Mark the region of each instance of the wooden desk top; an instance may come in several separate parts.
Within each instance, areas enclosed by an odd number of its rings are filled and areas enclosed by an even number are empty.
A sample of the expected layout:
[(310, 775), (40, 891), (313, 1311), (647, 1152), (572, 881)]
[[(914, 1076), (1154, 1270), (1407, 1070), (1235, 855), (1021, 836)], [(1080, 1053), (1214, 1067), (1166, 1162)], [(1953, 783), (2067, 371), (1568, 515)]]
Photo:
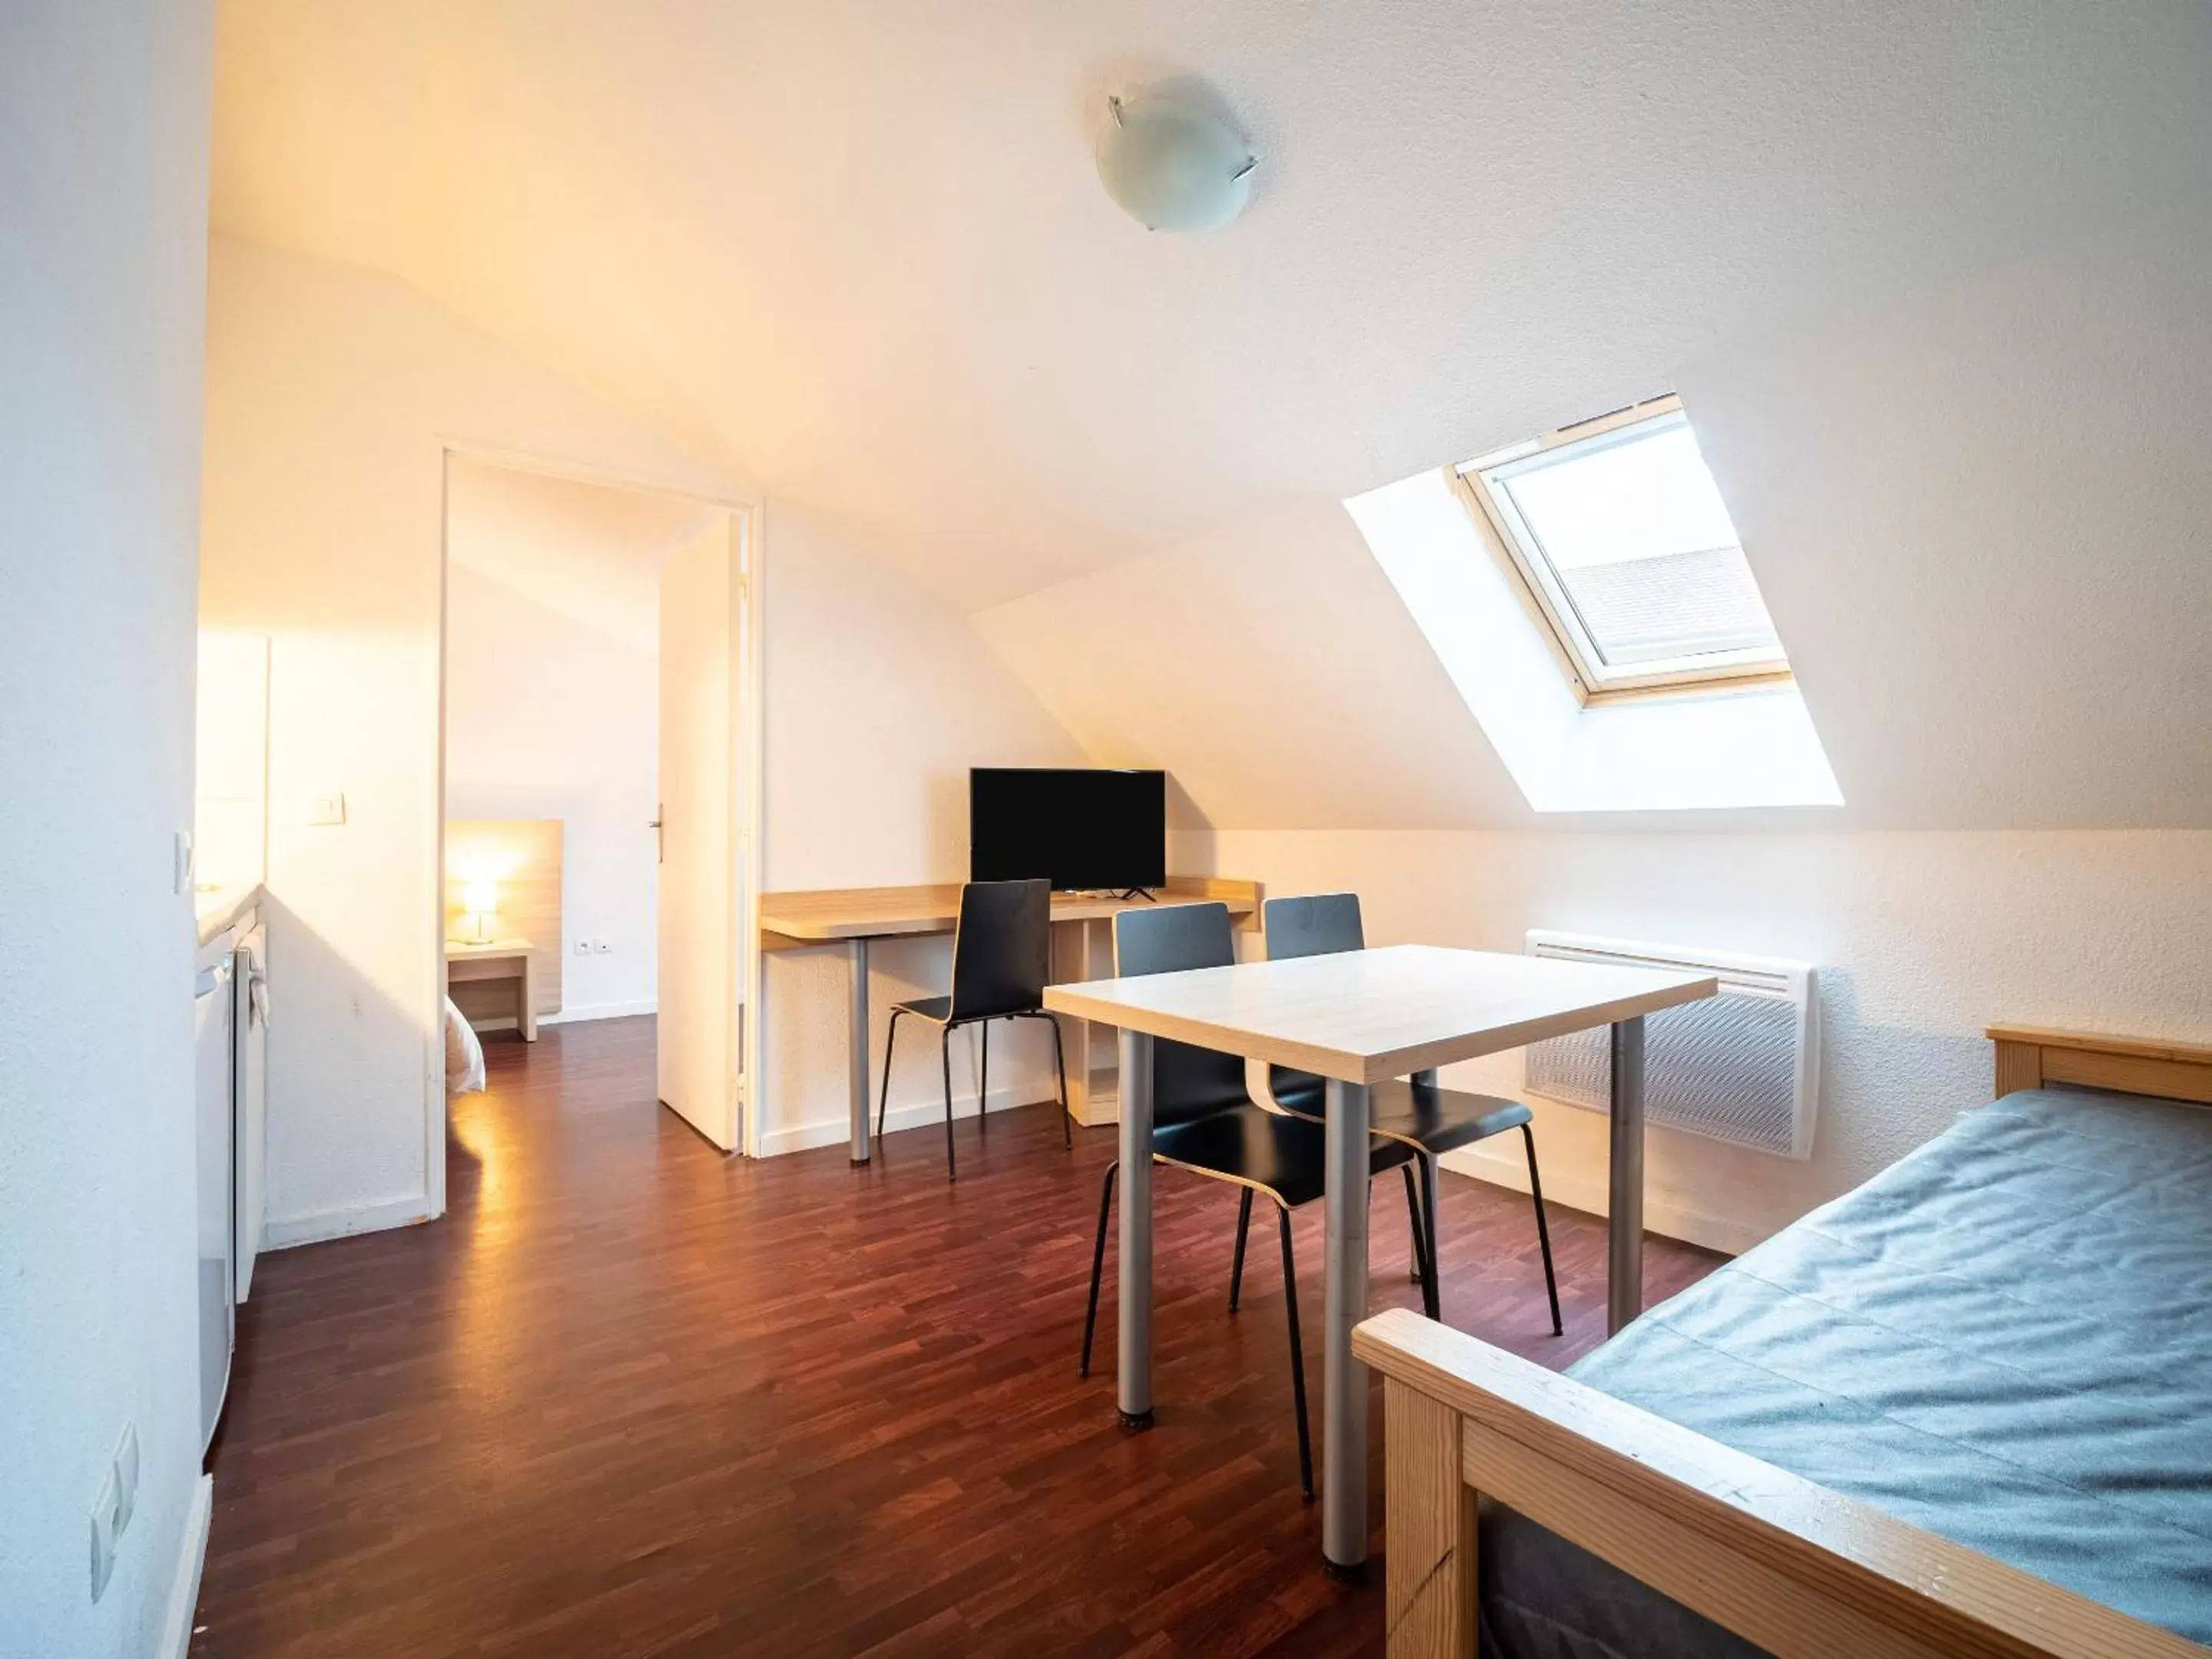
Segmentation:
[(445, 940), (444, 951), (447, 960), (495, 959), (500, 957), (527, 955), (534, 947), (531, 940), (520, 938), (502, 938), (487, 941), (460, 941), (450, 939)]
[[(763, 894), (760, 904), (760, 926), (765, 949), (786, 949), (849, 939), (939, 934), (954, 931), (962, 886), (956, 883), (887, 888), (790, 891)], [(1235, 919), (1256, 915), (1261, 896), (1259, 884), (1218, 878), (1170, 877), (1158, 902), (1163, 904), (1210, 898), (1224, 901)], [(1062, 894), (1053, 896), (1050, 914), (1055, 922), (1105, 918), (1154, 902)]]
[(1048, 988), (1044, 1004), (1051, 1011), (1353, 1082), (1372, 1084), (1716, 995), (1719, 986), (1711, 976), (1422, 945), (1399, 946)]

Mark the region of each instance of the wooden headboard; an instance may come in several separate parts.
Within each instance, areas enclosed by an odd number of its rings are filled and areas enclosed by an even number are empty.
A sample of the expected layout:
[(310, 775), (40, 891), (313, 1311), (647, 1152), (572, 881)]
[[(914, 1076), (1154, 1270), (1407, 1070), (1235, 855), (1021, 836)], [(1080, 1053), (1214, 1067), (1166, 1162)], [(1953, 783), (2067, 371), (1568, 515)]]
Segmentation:
[(1995, 1095), (2000, 1097), (2013, 1091), (2063, 1083), (2212, 1104), (2212, 1045), (2155, 1041), (2027, 1026), (1995, 1025), (1984, 1033), (1995, 1043)]
[[(445, 911), (447, 938), (464, 937), (469, 926), (462, 904), (463, 888), (470, 878), (482, 875), (497, 882), (499, 906), (495, 927), (499, 935), (529, 939), (538, 1015), (557, 1013), (562, 1006), (562, 820), (447, 820), (445, 837)], [(465, 983), (455, 987), (455, 1001), (473, 1021), (481, 1013), (494, 1019), (513, 1014), (512, 991)]]

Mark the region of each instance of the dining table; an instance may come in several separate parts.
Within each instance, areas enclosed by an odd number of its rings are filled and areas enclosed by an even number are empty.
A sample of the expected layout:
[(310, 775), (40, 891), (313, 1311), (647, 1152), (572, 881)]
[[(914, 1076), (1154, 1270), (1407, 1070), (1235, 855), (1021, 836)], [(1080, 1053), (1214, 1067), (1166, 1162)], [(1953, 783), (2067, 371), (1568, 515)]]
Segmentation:
[(1119, 1140), (1122, 1190), (1117, 1229), (1117, 1409), (1125, 1425), (1140, 1429), (1152, 1423), (1152, 1098), (1154, 1043), (1180, 1042), (1321, 1075), (1326, 1081), (1325, 1301), (1322, 1504), (1323, 1565), (1339, 1577), (1362, 1577), (1367, 1555), (1368, 1392), (1366, 1369), (1352, 1354), (1352, 1328), (1368, 1314), (1369, 1096), (1372, 1085), (1403, 1077), (1433, 1080), (1437, 1068), (1596, 1027), (1610, 1026), (1607, 1327), (1615, 1333), (1641, 1310), (1645, 1017), (1717, 994), (1712, 975), (1413, 944), (1050, 987), (1044, 993), (1048, 1010), (1115, 1028), (1120, 1049)]

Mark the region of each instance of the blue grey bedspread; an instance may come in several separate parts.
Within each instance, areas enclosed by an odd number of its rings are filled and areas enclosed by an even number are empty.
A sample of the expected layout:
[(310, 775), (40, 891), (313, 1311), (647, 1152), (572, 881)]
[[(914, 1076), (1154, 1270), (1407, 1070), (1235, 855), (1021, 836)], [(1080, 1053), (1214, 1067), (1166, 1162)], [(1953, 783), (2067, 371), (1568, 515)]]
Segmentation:
[[(2018, 1092), (1978, 1110), (1860, 1188), (1823, 1207), (1644, 1316), (1570, 1372), (1593, 1387), (2102, 1603), (2212, 1645), (2212, 1109), (2088, 1090)], [(1481, 1589), (1485, 1654), (1523, 1659), (1743, 1659), (1758, 1651), (1516, 1515), (1493, 1510), (1483, 1520)]]

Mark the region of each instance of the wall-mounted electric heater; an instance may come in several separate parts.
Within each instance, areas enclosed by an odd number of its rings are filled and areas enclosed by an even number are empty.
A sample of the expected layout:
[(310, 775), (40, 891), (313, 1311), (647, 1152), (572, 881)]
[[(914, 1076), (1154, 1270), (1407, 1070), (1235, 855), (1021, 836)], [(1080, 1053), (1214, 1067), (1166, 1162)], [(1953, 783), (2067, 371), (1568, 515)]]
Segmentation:
[[(1818, 1091), (1818, 1030), (1811, 964), (1705, 950), (1658, 945), (1544, 930), (1527, 933), (1527, 953), (1545, 957), (1711, 974), (1721, 981), (1719, 995), (1646, 1017), (1645, 1121), (1780, 1156), (1803, 1160), (1812, 1150)], [(1533, 1095), (1589, 1109), (1607, 1110), (1610, 1098), (1610, 1053), (1607, 1028), (1600, 1028), (1534, 1045), (1528, 1049), (1526, 1087)]]

